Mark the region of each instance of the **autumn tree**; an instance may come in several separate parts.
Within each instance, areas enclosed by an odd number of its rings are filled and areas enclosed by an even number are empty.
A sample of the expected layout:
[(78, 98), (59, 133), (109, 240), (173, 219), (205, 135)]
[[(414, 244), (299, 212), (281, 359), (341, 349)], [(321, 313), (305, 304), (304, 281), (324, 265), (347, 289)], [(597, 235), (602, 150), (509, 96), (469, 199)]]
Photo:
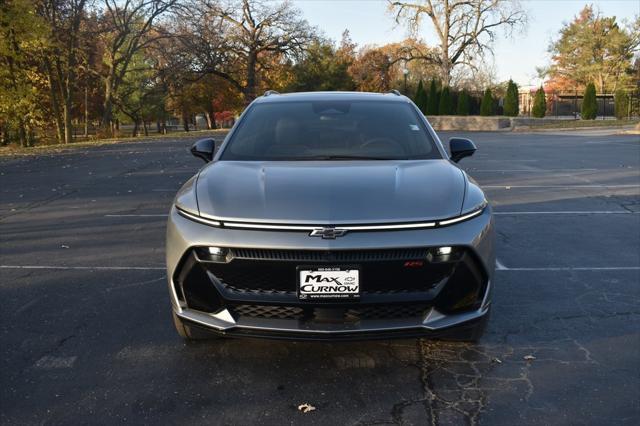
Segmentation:
[(38, 63), (39, 53), (47, 47), (48, 35), (48, 28), (45, 21), (36, 13), (36, 4), (31, 0), (14, 0), (0, 3), (0, 143), (5, 144), (11, 141), (17, 141), (23, 146), (31, 146), (35, 140), (35, 128), (43, 123), (44, 118), (42, 109), (38, 108), (44, 95), (42, 78), (38, 71)]
[(349, 71), (355, 83), (360, 91), (379, 92), (386, 92), (390, 90), (390, 71), (391, 65), (390, 57), (378, 48), (367, 48), (360, 52), (353, 64), (349, 67)]
[(499, 0), (420, 0), (400, 1), (388, 0), (390, 12), (395, 16), (396, 22), (405, 24), (412, 32), (417, 33), (423, 26), (424, 22), (428, 21), (438, 37), (439, 44), (438, 49), (428, 56), (429, 61), (438, 65), (443, 86), (450, 86), (452, 75), (455, 69), (462, 65), (475, 68), (482, 57), (488, 53), (493, 53), (493, 46), (498, 29), (504, 29), (507, 33), (523, 28), (526, 23), (526, 15), (517, 1)]
[(550, 79), (549, 84), (559, 89), (567, 89), (584, 88), (589, 82), (594, 82), (601, 93), (607, 90), (615, 91), (619, 87), (627, 83), (630, 78), (629, 72), (634, 54), (640, 44), (640, 17), (637, 17), (635, 22), (626, 28), (621, 27), (615, 17), (605, 17), (591, 5), (587, 5), (571, 22), (564, 25), (557, 40), (551, 43), (549, 50), (552, 56), (552, 62), (548, 69), (541, 70), (549, 75)]
[(263, 0), (222, 0), (196, 2), (179, 14), (180, 26), (187, 29), (177, 38), (193, 57), (191, 65), (196, 72), (215, 75), (228, 81), (242, 94), (246, 104), (256, 97), (262, 82), (261, 77), (271, 69), (289, 60), (300, 58), (305, 49), (315, 37), (315, 31), (302, 16), (300, 10), (294, 7), (288, 2), (274, 3)]
[(625, 91), (619, 88), (615, 93), (615, 115), (618, 120), (621, 120), (629, 116), (630, 109), (630, 102), (629, 97)]

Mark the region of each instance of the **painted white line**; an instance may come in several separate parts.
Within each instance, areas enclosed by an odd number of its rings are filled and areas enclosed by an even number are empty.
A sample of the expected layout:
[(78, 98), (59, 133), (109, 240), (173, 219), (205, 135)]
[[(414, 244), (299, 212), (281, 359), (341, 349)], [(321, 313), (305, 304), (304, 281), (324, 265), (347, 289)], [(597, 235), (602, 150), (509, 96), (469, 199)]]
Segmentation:
[(563, 188), (567, 189), (574, 188), (640, 188), (639, 184), (613, 185), (587, 185), (577, 184), (575, 185), (481, 185), (482, 188), (497, 188), (501, 189), (514, 188)]
[(43, 265), (0, 265), (0, 269), (36, 269), (45, 270), (49, 269), (54, 270), (166, 270), (166, 267), (157, 266), (159, 267), (125, 266), (65, 266)]
[(104, 217), (166, 217), (169, 215), (165, 214), (105, 214)]
[(518, 267), (514, 268), (510, 267), (506, 267), (502, 269), (495, 269), (498, 271), (507, 271), (526, 272), (549, 271), (636, 271), (640, 271), (640, 266), (635, 267), (544, 267), (540, 268), (532, 267)]
[(553, 172), (586, 171), (608, 171), (608, 169), (583, 168), (582, 168), (577, 169), (476, 169), (478, 170), (470, 169), (466, 171), (470, 173), (483, 172), (520, 172), (543, 173), (548, 172), (553, 173)]
[(496, 266), (496, 270), (505, 270), (507, 269), (497, 258), (495, 262)]
[(516, 211), (498, 212), (494, 211), (493, 214), (496, 215), (562, 215), (566, 214), (573, 215), (593, 215), (616, 214), (640, 214), (640, 211), (574, 211)]

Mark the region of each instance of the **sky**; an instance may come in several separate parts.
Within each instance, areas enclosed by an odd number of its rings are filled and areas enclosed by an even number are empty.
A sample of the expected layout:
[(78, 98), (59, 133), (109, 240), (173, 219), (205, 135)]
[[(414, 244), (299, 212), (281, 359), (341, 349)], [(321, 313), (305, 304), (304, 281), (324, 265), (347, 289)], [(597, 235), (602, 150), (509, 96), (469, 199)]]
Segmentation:
[[(547, 65), (549, 61), (548, 47), (551, 41), (556, 38), (564, 23), (570, 22), (586, 4), (592, 4), (606, 16), (616, 16), (619, 21), (626, 19), (630, 21), (640, 13), (640, 0), (532, 0), (520, 2), (528, 15), (528, 25), (526, 31), (507, 37), (500, 31), (494, 47), (495, 55), (493, 61), (498, 81), (505, 81), (511, 78), (521, 86), (541, 84), (536, 73), (536, 67)], [(404, 40), (407, 36), (407, 29), (396, 25), (392, 16), (387, 13), (387, 0), (293, 0), (294, 4), (301, 10), (308, 21), (322, 30), (326, 36), (339, 41), (344, 30), (349, 29), (352, 40), (360, 46), (374, 44), (379, 45)], [(429, 45), (437, 45), (437, 40), (427, 23), (419, 34)]]

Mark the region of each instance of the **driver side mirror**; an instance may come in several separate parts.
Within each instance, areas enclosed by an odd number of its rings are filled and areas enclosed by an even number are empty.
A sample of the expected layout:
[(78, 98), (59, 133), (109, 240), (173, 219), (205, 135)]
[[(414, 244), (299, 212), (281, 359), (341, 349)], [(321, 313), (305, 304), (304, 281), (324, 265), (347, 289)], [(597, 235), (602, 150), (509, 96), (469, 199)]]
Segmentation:
[(454, 162), (459, 162), (462, 158), (470, 156), (474, 154), (477, 149), (474, 143), (470, 139), (464, 138), (460, 138), (454, 137), (449, 140), (451, 154), (450, 159)]
[(199, 158), (203, 159), (207, 163), (212, 161), (215, 150), (215, 140), (211, 138), (207, 138), (196, 141), (192, 146), (190, 150), (192, 155)]

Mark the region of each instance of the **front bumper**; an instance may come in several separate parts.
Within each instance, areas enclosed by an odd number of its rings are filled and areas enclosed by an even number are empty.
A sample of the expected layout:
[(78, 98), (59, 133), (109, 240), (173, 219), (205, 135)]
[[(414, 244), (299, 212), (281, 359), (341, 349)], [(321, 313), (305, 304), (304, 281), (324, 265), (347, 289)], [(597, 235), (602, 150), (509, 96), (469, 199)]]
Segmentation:
[[(471, 220), (442, 229), (356, 233), (334, 240), (311, 238), (304, 232), (283, 232), (221, 229), (193, 222), (179, 215), (172, 209), (167, 230), (167, 262), (170, 292), (174, 311), (184, 321), (193, 326), (203, 327), (220, 334), (238, 336), (325, 340), (422, 336), (435, 337), (472, 326), (483, 319), (489, 309), (494, 260), (493, 225), (488, 207), (483, 214)], [(457, 247), (464, 256), (457, 261), (462, 267), (451, 264), (447, 277), (435, 279), (423, 288), (413, 288), (408, 291), (387, 291), (383, 289), (363, 294), (358, 302), (320, 303), (300, 302), (291, 288), (263, 289), (237, 289), (237, 282), (219, 278), (220, 270), (198, 258), (194, 248), (212, 246), (260, 250), (264, 251), (345, 253), (426, 248), (445, 245)], [(442, 302), (446, 295), (449, 299), (459, 293), (468, 301), (462, 308), (453, 306), (452, 301)], [(457, 270), (472, 269), (473, 274), (461, 275), (454, 279)], [(454, 290), (468, 286), (473, 291), (463, 294)], [(291, 275), (291, 285), (295, 285), (295, 275)]]

